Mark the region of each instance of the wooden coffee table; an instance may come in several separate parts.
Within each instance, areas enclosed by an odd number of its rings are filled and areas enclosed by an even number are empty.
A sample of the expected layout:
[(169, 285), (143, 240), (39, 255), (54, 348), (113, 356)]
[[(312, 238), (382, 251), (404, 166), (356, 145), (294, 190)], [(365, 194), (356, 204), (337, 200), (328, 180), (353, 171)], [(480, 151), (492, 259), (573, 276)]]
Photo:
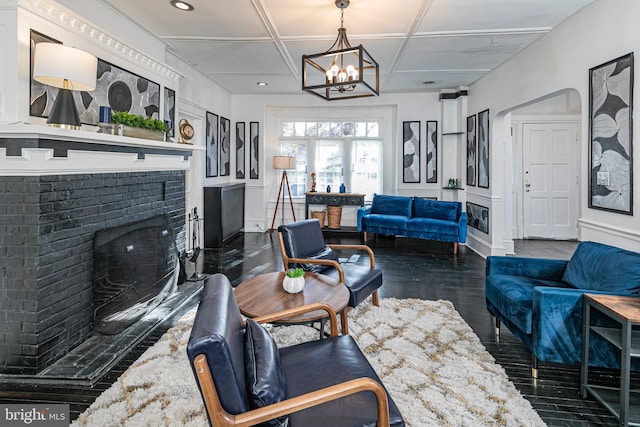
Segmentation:
[[(257, 317), (308, 304), (323, 302), (329, 305), (338, 313), (342, 313), (341, 320), (343, 333), (348, 330), (345, 320), (346, 316), (343, 312), (349, 301), (349, 292), (346, 286), (338, 281), (323, 275), (309, 272), (305, 273), (305, 285), (302, 292), (291, 294), (283, 290), (282, 283), (285, 272), (273, 272), (258, 275), (239, 284), (234, 291), (236, 300), (242, 314), (248, 317)], [(319, 310), (295, 316), (278, 322), (294, 324), (310, 323), (328, 318), (326, 311)]]

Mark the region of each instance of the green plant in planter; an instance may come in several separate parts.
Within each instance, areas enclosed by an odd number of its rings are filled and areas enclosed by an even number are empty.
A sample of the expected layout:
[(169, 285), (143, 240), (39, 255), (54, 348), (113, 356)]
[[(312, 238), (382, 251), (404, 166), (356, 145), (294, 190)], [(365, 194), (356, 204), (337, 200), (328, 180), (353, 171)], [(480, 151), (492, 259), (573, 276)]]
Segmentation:
[(139, 128), (168, 132), (169, 130), (167, 126), (163, 121), (140, 115), (137, 115), (126, 112), (118, 111), (113, 111), (111, 117), (112, 124), (122, 124), (128, 126)]
[(303, 277), (305, 273), (305, 271), (301, 268), (297, 268), (293, 269), (293, 268), (287, 271), (286, 276), (292, 278)]

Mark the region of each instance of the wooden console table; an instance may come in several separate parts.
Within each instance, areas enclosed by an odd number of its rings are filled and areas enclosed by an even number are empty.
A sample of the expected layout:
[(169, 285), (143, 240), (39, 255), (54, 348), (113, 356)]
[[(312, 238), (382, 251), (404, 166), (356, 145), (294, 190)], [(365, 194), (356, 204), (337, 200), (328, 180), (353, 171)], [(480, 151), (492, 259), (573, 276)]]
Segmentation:
[[(364, 206), (364, 202), (365, 194), (353, 193), (337, 193), (315, 192), (305, 192), (305, 219), (309, 219), (309, 206), (314, 205), (350, 206)], [(347, 231), (354, 227), (341, 227), (342, 231)]]

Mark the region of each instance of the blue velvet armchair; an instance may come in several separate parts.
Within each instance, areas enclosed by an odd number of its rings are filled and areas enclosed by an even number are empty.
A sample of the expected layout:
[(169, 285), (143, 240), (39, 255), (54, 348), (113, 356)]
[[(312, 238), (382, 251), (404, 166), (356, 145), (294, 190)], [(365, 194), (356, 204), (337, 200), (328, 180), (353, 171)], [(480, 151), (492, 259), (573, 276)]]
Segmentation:
[[(496, 334), (499, 334), (501, 322), (532, 352), (532, 375), (536, 378), (538, 361), (574, 364), (580, 364), (582, 348), (582, 309), (584, 293), (601, 293), (633, 296), (640, 294), (640, 254), (611, 246), (593, 242), (581, 242), (569, 261), (549, 259), (491, 256), (486, 259), (486, 281), (485, 292), (487, 309), (496, 319)], [(595, 336), (590, 342), (590, 365), (606, 367), (619, 367), (619, 358), (606, 341)], [(593, 321), (605, 325), (606, 319), (597, 316)]]

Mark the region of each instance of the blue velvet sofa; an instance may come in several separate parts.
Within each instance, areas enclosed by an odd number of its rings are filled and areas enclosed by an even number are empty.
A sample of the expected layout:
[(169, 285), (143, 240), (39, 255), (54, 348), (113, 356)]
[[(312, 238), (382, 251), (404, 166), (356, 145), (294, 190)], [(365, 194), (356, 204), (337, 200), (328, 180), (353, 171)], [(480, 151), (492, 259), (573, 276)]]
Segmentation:
[[(537, 377), (537, 361), (573, 364), (581, 363), (582, 341), (583, 293), (595, 293), (640, 296), (640, 254), (615, 247), (593, 242), (581, 242), (570, 260), (543, 259), (503, 256), (489, 256), (486, 261), (486, 273), (485, 292), (487, 309), (496, 318), (496, 334), (498, 334), (501, 322), (532, 352), (532, 376)], [(598, 336), (592, 336), (590, 343), (590, 366), (619, 367), (619, 352), (613, 350), (607, 342)], [(593, 321), (604, 326), (613, 326), (605, 318), (594, 313)]]
[(454, 253), (457, 253), (458, 243), (466, 243), (467, 219), (467, 213), (462, 211), (462, 206), (460, 202), (437, 201), (418, 197), (396, 196), (375, 194), (370, 207), (363, 207), (358, 210), (357, 219), (358, 231), (364, 232), (364, 241), (366, 242), (368, 232), (390, 235), (398, 235), (429, 240), (441, 241), (454, 243)]

